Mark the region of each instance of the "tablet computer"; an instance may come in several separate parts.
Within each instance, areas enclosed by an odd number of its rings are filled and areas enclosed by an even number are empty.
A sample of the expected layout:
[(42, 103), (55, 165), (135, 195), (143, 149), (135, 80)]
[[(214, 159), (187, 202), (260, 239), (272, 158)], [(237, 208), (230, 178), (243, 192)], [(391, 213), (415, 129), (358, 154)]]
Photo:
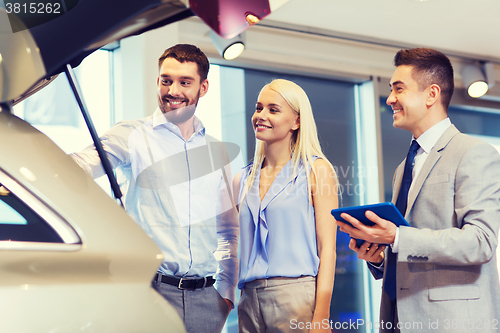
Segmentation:
[[(375, 224), (365, 216), (365, 212), (369, 210), (373, 212), (380, 217), (387, 220), (393, 222), (397, 226), (409, 226), (408, 222), (404, 218), (395, 205), (390, 202), (368, 205), (350, 207), (335, 209), (330, 212), (336, 220), (344, 222), (352, 226), (349, 222), (345, 221), (340, 215), (343, 213), (346, 213), (352, 216), (364, 224), (368, 226), (372, 226)], [(356, 239), (357, 247), (360, 247), (365, 241), (361, 239)]]

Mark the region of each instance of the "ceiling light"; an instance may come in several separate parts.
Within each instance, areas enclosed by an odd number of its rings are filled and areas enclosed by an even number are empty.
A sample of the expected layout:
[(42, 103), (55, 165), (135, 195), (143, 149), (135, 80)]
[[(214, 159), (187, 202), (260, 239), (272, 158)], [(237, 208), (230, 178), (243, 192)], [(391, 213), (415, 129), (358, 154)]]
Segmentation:
[(244, 39), (244, 33), (237, 36), (229, 39), (225, 39), (220, 36), (211, 30), (209, 34), (212, 41), (219, 53), (224, 59), (228, 60), (232, 60), (238, 57), (242, 53), (245, 48)]
[(469, 96), (476, 98), (483, 96), (495, 83), (493, 75), (493, 65), (491, 62), (487, 62), (480, 65), (468, 65), (463, 68), (461, 73), (463, 82)]
[(247, 14), (246, 17), (247, 23), (251, 26), (252, 26), (258, 23), (261, 20), (258, 17), (252, 14)]

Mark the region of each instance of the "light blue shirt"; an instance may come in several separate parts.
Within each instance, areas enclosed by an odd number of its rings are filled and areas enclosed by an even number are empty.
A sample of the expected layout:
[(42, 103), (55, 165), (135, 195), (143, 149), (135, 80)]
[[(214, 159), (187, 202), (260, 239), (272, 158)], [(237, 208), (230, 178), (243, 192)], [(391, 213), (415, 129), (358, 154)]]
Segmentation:
[[(230, 166), (226, 163), (221, 163), (223, 158), (210, 147), (216, 140), (205, 135), (205, 128), (196, 117), (194, 123), (195, 131), (188, 141), (184, 140), (178, 127), (166, 119), (158, 108), (153, 115), (139, 120), (119, 122), (100, 138), (112, 166), (119, 174), (118, 179), (125, 198), (124, 202), (126, 211), (159, 246), (164, 256), (163, 262), (159, 269), (163, 274), (174, 275), (180, 277), (201, 277), (218, 275), (216, 287), (221, 296), (234, 302), (234, 294), (238, 264), (237, 254), (238, 246), (238, 220), (232, 197)], [(100, 177), (104, 172), (93, 144), (80, 153), (71, 154), (75, 161), (94, 178)], [(221, 168), (217, 169), (214, 165), (224, 165), (225, 175)]]
[[(259, 194), (260, 167), (257, 171), (254, 183), (248, 193), (240, 204), (239, 214), (240, 226), (240, 273), (238, 288), (242, 289), (245, 283), (261, 278), (282, 277), (316, 276), (319, 268), (319, 260), (317, 249), (314, 208), (309, 200), (306, 173), (302, 163), (298, 168), (296, 177), (291, 178), (293, 173), (291, 159), (276, 177), (262, 201)], [(251, 164), (242, 170), (240, 179), (240, 200), (251, 169)]]

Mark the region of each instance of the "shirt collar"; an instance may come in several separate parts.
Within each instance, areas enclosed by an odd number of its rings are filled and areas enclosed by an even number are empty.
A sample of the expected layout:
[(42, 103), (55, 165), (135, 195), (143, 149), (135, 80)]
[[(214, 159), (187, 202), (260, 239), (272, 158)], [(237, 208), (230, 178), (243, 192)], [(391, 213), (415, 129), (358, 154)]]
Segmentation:
[[(426, 131), (416, 140), (424, 152), (427, 154), (430, 152), (438, 140), (446, 130), (450, 125), (451, 127), (451, 122), (449, 118), (446, 118), (433, 126)], [(415, 138), (413, 136), (412, 140)]]
[[(153, 114), (152, 125), (153, 129), (157, 129), (156, 128), (163, 125), (170, 130), (175, 132), (179, 131), (178, 127), (174, 124), (168, 121), (168, 120), (161, 111), (159, 107), (157, 107)], [(194, 116), (194, 124), (195, 134), (204, 134), (205, 132), (205, 128), (203, 124), (199, 119), (198, 117)]]

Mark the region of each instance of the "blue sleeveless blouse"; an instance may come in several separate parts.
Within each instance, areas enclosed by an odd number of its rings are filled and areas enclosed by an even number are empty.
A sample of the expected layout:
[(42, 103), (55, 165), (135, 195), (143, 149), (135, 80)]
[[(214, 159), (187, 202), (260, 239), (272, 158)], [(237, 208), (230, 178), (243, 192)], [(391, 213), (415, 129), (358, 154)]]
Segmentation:
[(262, 201), (259, 194), (260, 168), (258, 169), (254, 183), (242, 202), (241, 197), (249, 176), (252, 167), (252, 163), (243, 168), (240, 178), (240, 206), (239, 211), (240, 233), (240, 263), (238, 288), (242, 289), (245, 283), (258, 279), (276, 277), (287, 277), (316, 276), (318, 272), (319, 260), (317, 249), (314, 208), (309, 200), (306, 173), (303, 163), (299, 164), (296, 177), (292, 178), (293, 169), (291, 159), (276, 177)]

